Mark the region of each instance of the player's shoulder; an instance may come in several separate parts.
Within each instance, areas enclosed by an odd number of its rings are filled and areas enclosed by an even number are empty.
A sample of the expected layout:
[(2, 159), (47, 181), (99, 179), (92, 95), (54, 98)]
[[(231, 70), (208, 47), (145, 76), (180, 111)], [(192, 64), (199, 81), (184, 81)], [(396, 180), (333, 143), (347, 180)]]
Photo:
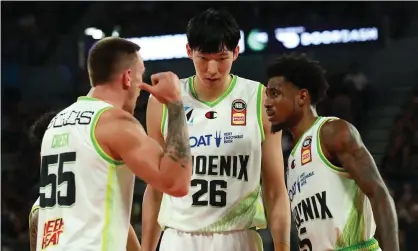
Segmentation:
[(346, 120), (334, 117), (330, 117), (325, 120), (319, 130), (321, 131), (319, 133), (321, 142), (326, 146), (333, 148), (340, 148), (344, 145), (348, 144), (352, 141), (359, 137), (359, 134), (357, 130), (354, 125), (347, 121)]
[(348, 132), (353, 125), (347, 121), (343, 119), (341, 119), (337, 117), (324, 117), (324, 119), (321, 126), (320, 127), (320, 131), (322, 135), (331, 136), (335, 136), (335, 135)]
[(78, 102), (74, 102), (74, 103), (68, 106), (63, 109), (57, 111), (55, 116), (60, 116), (67, 113), (68, 112), (72, 110), (73, 110), (74, 106), (76, 106), (76, 103)]
[(100, 116), (100, 118), (98, 121), (98, 123), (107, 123), (111, 122), (128, 121), (132, 121), (132, 122), (136, 121), (135, 117), (131, 114), (129, 112), (125, 111), (122, 109), (114, 107), (109, 107), (105, 110), (104, 110)]
[(194, 76), (195, 75), (184, 78), (181, 78), (180, 80), (180, 84), (181, 86), (186, 85), (190, 82), (188, 81), (192, 81), (194, 77)]

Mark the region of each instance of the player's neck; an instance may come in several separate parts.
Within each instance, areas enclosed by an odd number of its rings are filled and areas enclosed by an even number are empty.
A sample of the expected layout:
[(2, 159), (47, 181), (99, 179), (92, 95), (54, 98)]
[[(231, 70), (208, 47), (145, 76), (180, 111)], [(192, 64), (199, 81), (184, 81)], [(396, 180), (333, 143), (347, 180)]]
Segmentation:
[(294, 143), (298, 142), (299, 138), (307, 131), (310, 129), (315, 122), (318, 117), (318, 116), (314, 107), (309, 107), (304, 113), (301, 117), (300, 121), (299, 121), (295, 127), (290, 128), (290, 131), (293, 136)]
[(223, 95), (228, 88), (232, 81), (232, 76), (228, 74), (228, 77), (222, 82), (217, 85), (210, 86), (206, 86), (206, 85), (200, 83), (199, 79), (196, 76), (194, 79), (194, 84), (193, 82), (195, 93), (196, 91), (197, 96), (200, 101), (208, 102), (212, 102), (216, 100)]
[(93, 98), (95, 98), (101, 100), (114, 106), (115, 107), (122, 109), (123, 107), (123, 99), (116, 94), (115, 90), (113, 90), (113, 86), (109, 85), (100, 85), (102, 86), (97, 86), (91, 89), (87, 95)]

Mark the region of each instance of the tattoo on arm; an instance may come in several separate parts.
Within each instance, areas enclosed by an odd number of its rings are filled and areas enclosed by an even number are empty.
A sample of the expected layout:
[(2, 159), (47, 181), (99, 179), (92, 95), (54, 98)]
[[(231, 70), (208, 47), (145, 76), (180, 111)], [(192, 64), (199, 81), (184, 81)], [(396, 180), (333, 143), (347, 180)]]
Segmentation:
[(347, 122), (341, 120), (339, 121), (332, 121), (324, 124), (324, 130), (322, 136), (326, 144), (326, 149), (331, 155), (336, 157), (342, 166), (356, 182), (365, 195), (369, 198), (378, 230), (381, 238), (383, 250), (399, 250), (398, 237), (397, 228), (398, 230), (396, 210), (393, 201), (383, 180), (380, 175), (372, 156), (364, 145), (356, 128)]
[(36, 249), (37, 240), (38, 216), (38, 209), (35, 209), (29, 216), (29, 225), (30, 249), (31, 251), (35, 251)]
[(189, 144), (189, 137), (185, 114), (184, 111), (183, 103), (179, 101), (171, 104), (167, 104), (168, 116), (168, 127), (166, 143), (165, 152), (169, 157), (175, 161), (180, 163), (184, 169), (191, 157), (191, 154)]

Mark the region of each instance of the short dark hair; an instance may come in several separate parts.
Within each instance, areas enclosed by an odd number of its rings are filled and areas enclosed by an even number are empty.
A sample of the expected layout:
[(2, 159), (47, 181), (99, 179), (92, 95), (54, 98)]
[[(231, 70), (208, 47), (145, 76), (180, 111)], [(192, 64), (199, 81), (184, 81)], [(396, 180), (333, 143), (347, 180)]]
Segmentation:
[(211, 8), (194, 17), (190, 20), (187, 26), (187, 35), (188, 43), (191, 49), (204, 53), (217, 53), (225, 50), (232, 51), (237, 47), (240, 37), (240, 32), (239, 27), (234, 17), (228, 12), (224, 10), (216, 10)]
[(56, 116), (58, 112), (56, 111), (51, 111), (44, 114), (38, 118), (30, 128), (29, 131), (29, 141), (32, 147), (36, 147), (35, 148), (40, 150), (43, 137), (48, 126), (52, 119)]
[(311, 59), (306, 56), (306, 54), (302, 54), (292, 53), (292, 54), (281, 56), (274, 60), (267, 68), (267, 76), (269, 79), (273, 77), (281, 76), (300, 89), (307, 89), (310, 95), (312, 105), (316, 105), (323, 99), (328, 88), (328, 83), (325, 74), (325, 70), (320, 66), (319, 62)]
[(131, 56), (135, 55), (140, 50), (140, 46), (130, 41), (121, 38), (115, 37), (110, 37), (102, 39), (93, 45), (89, 52), (87, 62), (88, 66), (88, 70), (92, 86), (100, 85), (109, 81), (113, 74), (118, 71), (128, 63), (130, 63), (134, 57)]

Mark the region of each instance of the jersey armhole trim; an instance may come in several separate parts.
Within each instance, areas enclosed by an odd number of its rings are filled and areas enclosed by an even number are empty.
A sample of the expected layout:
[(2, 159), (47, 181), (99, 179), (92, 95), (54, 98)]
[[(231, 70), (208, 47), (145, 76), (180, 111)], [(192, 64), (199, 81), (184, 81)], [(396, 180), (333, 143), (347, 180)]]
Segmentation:
[(36, 210), (40, 208), (40, 206), (38, 205), (34, 205), (31, 209), (30, 214), (31, 214)]
[(333, 118), (326, 118), (319, 124), (316, 137), (317, 137), (316, 144), (317, 142), (317, 148), (318, 154), (321, 160), (325, 165), (327, 167), (331, 169), (332, 171), (344, 176), (344, 177), (349, 178), (349, 174), (344, 168), (340, 167), (337, 166), (331, 163), (324, 154), (322, 150), (320, 138), (320, 131), (322, 127), (325, 123), (331, 119), (335, 119)]
[(106, 152), (104, 152), (97, 140), (95, 134), (95, 129), (97, 125), (99, 119), (102, 114), (102, 113), (111, 108), (112, 107), (105, 107), (98, 111), (96, 115), (94, 116), (92, 125), (90, 129), (90, 137), (95, 150), (101, 158), (110, 164), (117, 166), (125, 164), (124, 163), (124, 162), (120, 160), (117, 160), (108, 155)]
[(34, 205), (31, 209), (29, 216), (29, 220), (31, 220), (32, 216), (35, 211), (40, 209), (40, 206), (38, 205)]
[(264, 86), (260, 83), (259, 84), (257, 92), (257, 116), (258, 124), (260, 132), (261, 137), (261, 141), (264, 141), (265, 137), (262, 114), (263, 105), (262, 98), (263, 93), (262, 92)]
[(315, 121), (313, 125), (300, 137), (295, 145), (294, 145), (292, 150), (290, 154), (293, 158), (294, 155), (296, 150), (300, 143), (302, 139), (303, 138), (304, 138), (306, 133), (316, 125), (323, 117), (319, 116), (318, 116)]
[(40, 206), (39, 205), (35, 205), (31, 208), (31, 212), (30, 210), (28, 221), (29, 219), (29, 226), (30, 226), (32, 221), (33, 215), (36, 211), (40, 209)]
[(164, 133), (165, 127), (167, 116), (167, 109), (165, 104), (163, 104), (162, 107), (162, 116), (161, 123), (160, 128), (161, 126), (161, 132), (164, 138)]

